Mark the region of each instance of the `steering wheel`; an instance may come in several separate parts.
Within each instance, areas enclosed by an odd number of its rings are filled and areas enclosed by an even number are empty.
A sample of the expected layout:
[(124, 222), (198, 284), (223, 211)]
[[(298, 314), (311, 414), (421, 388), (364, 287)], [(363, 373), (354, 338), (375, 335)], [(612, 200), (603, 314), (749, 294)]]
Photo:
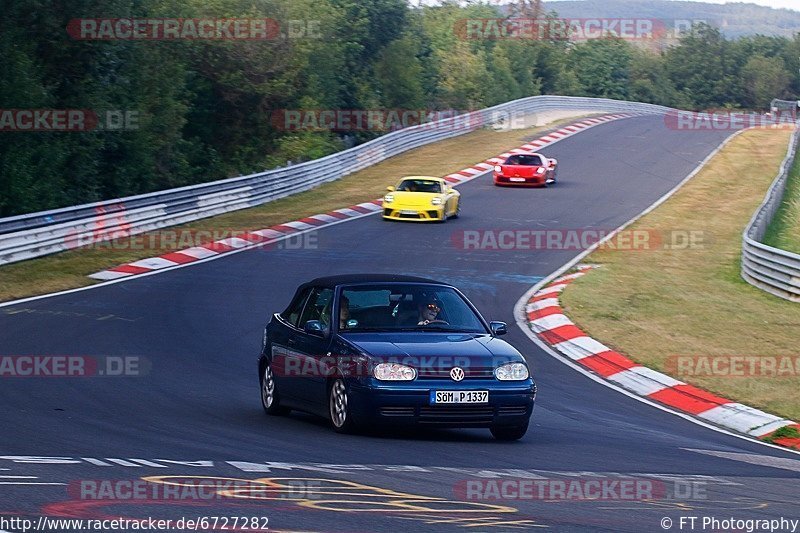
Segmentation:
[(424, 325), (436, 324), (440, 324), (449, 325), (449, 323), (447, 321), (439, 319), (435, 319), (430, 321), (429, 321)]

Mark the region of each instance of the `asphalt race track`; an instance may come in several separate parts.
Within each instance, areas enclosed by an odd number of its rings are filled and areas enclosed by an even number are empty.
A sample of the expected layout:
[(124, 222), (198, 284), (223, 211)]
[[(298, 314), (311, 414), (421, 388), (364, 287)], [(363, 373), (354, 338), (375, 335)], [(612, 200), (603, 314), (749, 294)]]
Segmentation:
[[(554, 145), (546, 154), (560, 160), (559, 185), (548, 189), (504, 189), (493, 187), (488, 174), (462, 186), (462, 218), (436, 225), (389, 223), (372, 216), (332, 226), (269, 250), (255, 250), (131, 281), (0, 308), (0, 355), (137, 356), (149, 362), (149, 371), (141, 377), (7, 378), (0, 383), (0, 516), (173, 518), (211, 516), (268, 517), (271, 531), (473, 530), (478, 531), (548, 528), (554, 531), (661, 531), (664, 516), (677, 532), (681, 516), (752, 519), (800, 519), (800, 456), (713, 431), (625, 396), (591, 380), (539, 350), (514, 324), (512, 306), (529, 287), (576, 255), (576, 250), (462, 250), (458, 244), (463, 231), (613, 229), (645, 208), (691, 172), (730, 132), (669, 131), (660, 117), (636, 117), (599, 126)], [(435, 430), (344, 436), (333, 433), (323, 420), (296, 413), (284, 418), (266, 417), (261, 410), (255, 363), (267, 317), (285, 307), (297, 284), (316, 276), (349, 272), (405, 273), (441, 279), (460, 287), (488, 319), (510, 323), (508, 340), (527, 356), (540, 390), (530, 432), (518, 443), (496, 443), (487, 430)], [(149, 476), (212, 477), (254, 480), (274, 491), (242, 491), (237, 498), (143, 499), (92, 501), (74, 493), (81, 480), (134, 480)], [(666, 490), (650, 498), (537, 498), (467, 501), (460, 490), (467, 480), (496, 479), (646, 481)]]

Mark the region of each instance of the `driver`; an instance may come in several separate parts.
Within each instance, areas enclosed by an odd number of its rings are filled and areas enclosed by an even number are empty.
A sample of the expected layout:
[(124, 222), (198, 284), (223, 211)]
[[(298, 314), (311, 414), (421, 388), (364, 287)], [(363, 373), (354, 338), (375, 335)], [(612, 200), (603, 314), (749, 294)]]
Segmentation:
[(419, 320), (417, 325), (427, 325), (434, 322), (445, 322), (442, 320), (437, 318), (441, 309), (438, 301), (434, 298), (427, 298), (422, 300), (418, 307), (419, 313)]

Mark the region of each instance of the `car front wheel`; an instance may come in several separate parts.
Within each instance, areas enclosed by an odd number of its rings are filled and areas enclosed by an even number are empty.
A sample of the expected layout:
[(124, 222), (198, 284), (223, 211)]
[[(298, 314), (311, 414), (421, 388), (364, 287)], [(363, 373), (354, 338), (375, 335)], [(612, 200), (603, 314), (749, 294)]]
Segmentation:
[(277, 390), (271, 365), (268, 362), (264, 367), (261, 378), (261, 398), (262, 406), (265, 412), (270, 415), (281, 415), (290, 413), (290, 409), (280, 405), (280, 397)]
[(349, 433), (355, 430), (356, 426), (352, 418), (347, 387), (342, 379), (336, 379), (332, 384), (329, 391), (329, 412), (331, 423), (335, 431), (341, 433)]
[(528, 429), (528, 425), (527, 421), (524, 425), (514, 426), (499, 426), (491, 427), (490, 430), (492, 434), (497, 440), (504, 441), (513, 441), (521, 439), (526, 433)]

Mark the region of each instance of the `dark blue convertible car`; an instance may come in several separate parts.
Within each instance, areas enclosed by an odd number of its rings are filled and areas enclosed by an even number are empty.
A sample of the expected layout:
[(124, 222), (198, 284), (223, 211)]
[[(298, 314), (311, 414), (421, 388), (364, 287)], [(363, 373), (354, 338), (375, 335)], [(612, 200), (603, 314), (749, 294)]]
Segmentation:
[(498, 440), (517, 440), (526, 433), (534, 405), (536, 389), (523, 356), (499, 337), (507, 332), (507, 324), (500, 322), (487, 323), (461, 292), (447, 284), (417, 277), (382, 275), (349, 275), (316, 279), (299, 287), (287, 310), (274, 315), (265, 329), (258, 365), (262, 404), (267, 414), (283, 414), (295, 409), (328, 417), (337, 432), (349, 432), (363, 426), (409, 424), (446, 427), (487, 427)]

